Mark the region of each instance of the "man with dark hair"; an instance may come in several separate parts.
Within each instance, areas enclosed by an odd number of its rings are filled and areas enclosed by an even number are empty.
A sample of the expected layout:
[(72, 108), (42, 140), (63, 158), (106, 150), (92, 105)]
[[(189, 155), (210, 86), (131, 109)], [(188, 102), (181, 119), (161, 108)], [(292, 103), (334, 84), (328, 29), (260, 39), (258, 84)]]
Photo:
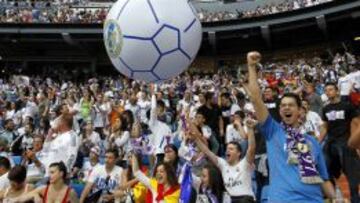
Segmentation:
[(229, 125), (231, 122), (231, 118), (234, 114), (235, 112), (240, 110), (240, 109), (239, 105), (236, 104), (231, 101), (231, 94), (227, 92), (223, 93), (222, 93), (220, 97), (221, 99), (221, 105), (222, 121), (220, 124), (220, 128), (221, 144), (224, 145), (225, 143), (225, 133), (227, 125)]
[(219, 144), (221, 140), (220, 131), (220, 123), (222, 122), (221, 113), (220, 109), (219, 108), (215, 103), (214, 105), (214, 97), (213, 93), (209, 92), (206, 92), (204, 96), (206, 101), (205, 104), (199, 107), (198, 111), (201, 111), (205, 117), (206, 118), (205, 123), (205, 124), (211, 128), (212, 131)]
[(310, 107), (310, 110), (319, 114), (321, 114), (321, 111), (323, 107), (323, 104), (320, 96), (315, 92), (315, 88), (314, 84), (308, 84), (305, 89), (306, 94), (306, 98), (309, 103)]
[[(125, 193), (122, 191), (116, 191), (119, 187), (122, 181), (121, 176), (122, 178), (123, 169), (115, 164), (119, 155), (118, 150), (114, 149), (110, 149), (106, 151), (105, 158), (105, 165), (100, 165), (96, 166), (87, 181), (85, 188), (81, 194), (80, 203), (86, 203), (86, 198), (89, 197), (94, 196), (97, 194), (101, 196), (100, 199), (106, 202), (113, 201), (117, 198), (121, 197)], [(91, 195), (89, 195), (91, 191)]]
[(247, 56), (248, 69), (249, 73), (249, 83), (243, 85), (249, 96), (255, 108), (261, 134), (266, 140), (270, 177), (268, 202), (284, 202), (301, 203), (306, 202), (319, 203), (323, 202), (323, 191), (328, 198), (335, 198), (335, 191), (328, 179), (325, 161), (319, 144), (313, 137), (301, 133), (299, 128), (300, 126), (299, 121), (301, 102), (300, 98), (294, 94), (285, 94), (280, 101), (280, 106), (279, 110), (282, 123), (275, 121), (271, 116), (266, 106), (263, 102), (257, 76), (257, 68), (262, 56), (257, 52), (250, 52)]
[(8, 177), (8, 173), (10, 169), (10, 160), (5, 157), (0, 156), (0, 190), (3, 190), (9, 186), (10, 186), (10, 183)]
[(273, 90), (274, 89), (270, 87), (266, 87), (263, 94), (264, 102), (266, 106), (269, 111), (270, 115), (277, 121), (280, 121), (281, 119), (279, 113), (278, 103), (279, 103), (277, 96), (278, 96), (277, 91)]
[(347, 143), (350, 136), (351, 124), (352, 121), (360, 118), (356, 108), (353, 107), (350, 103), (341, 101), (338, 92), (338, 88), (336, 84), (332, 83), (327, 83), (325, 86), (325, 93), (331, 103), (324, 107), (322, 116), (324, 121), (324, 130), (319, 137), (321, 142), (327, 134), (328, 139), (327, 140), (324, 147), (324, 152), (326, 156), (328, 170), (329, 170), (330, 177), (335, 183), (335, 178), (339, 178), (342, 170), (348, 179), (350, 190), (352, 203), (356, 203), (360, 202), (360, 197), (358, 191), (358, 187), (360, 183), (360, 160), (355, 150), (348, 147)]

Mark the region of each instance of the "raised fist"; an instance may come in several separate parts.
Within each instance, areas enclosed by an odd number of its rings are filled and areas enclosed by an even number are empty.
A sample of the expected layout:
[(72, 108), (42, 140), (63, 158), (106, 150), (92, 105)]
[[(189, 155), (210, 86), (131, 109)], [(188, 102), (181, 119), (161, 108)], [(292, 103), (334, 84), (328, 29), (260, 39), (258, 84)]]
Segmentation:
[(261, 54), (259, 52), (255, 51), (251, 52), (250, 51), (247, 55), (247, 60), (248, 66), (256, 66), (256, 64), (258, 64), (260, 62), (261, 58)]

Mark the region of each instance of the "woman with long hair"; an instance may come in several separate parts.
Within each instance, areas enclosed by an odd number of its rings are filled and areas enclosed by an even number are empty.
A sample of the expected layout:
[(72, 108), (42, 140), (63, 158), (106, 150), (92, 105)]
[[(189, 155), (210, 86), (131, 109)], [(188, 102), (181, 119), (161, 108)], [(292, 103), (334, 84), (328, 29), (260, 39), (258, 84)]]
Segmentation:
[(127, 126), (127, 122), (125, 118), (124, 120), (124, 117), (120, 116), (121, 117), (116, 119), (114, 124), (112, 127), (110, 136), (108, 138), (109, 148), (119, 148), (121, 149), (120, 153), (121, 153), (123, 157), (128, 151), (129, 147), (130, 133)]
[(221, 172), (214, 166), (210, 164), (206, 164), (202, 169), (201, 173), (201, 177), (198, 177), (193, 175), (193, 187), (196, 189), (197, 193), (197, 201), (195, 202), (208, 203), (221, 203), (223, 200), (223, 191), (225, 190), (222, 178)]
[(173, 144), (169, 144), (164, 147), (164, 162), (166, 162), (172, 165), (176, 173), (177, 177), (179, 177), (181, 170), (182, 166), (180, 162), (180, 158), (178, 154), (178, 148)]
[(139, 165), (135, 155), (132, 155), (132, 169), (135, 177), (142, 183), (151, 191), (151, 195), (147, 199), (146, 203), (178, 203), (180, 196), (180, 189), (175, 172), (171, 164), (165, 162), (161, 163), (156, 167), (156, 171), (155, 178), (148, 178), (144, 173), (139, 170)]

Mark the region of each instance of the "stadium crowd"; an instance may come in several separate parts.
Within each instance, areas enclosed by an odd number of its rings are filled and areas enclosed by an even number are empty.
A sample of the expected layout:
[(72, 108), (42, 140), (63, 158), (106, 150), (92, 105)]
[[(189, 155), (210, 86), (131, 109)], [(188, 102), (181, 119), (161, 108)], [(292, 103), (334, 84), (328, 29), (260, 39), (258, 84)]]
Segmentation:
[(96, 77), (81, 81), (61, 73), (57, 77), (16, 75), (3, 72), (0, 83), (0, 199), (4, 202), (26, 202), (30, 201), (57, 202), (131, 202), (142, 203), (159, 202), (168, 203), (187, 202), (232, 203), (265, 202), (322, 202), (326, 199), (342, 201), (341, 193), (334, 181), (344, 172), (349, 182), (352, 203), (359, 203), (360, 159), (354, 148), (360, 149), (360, 116), (360, 69), (356, 57), (348, 52), (334, 56), (330, 62), (317, 57), (276, 63), (260, 63), (260, 53), (252, 52), (247, 55), (247, 64), (237, 75), (220, 72), (211, 76), (185, 74), (161, 84), (148, 84), (121, 77)]
[(268, 15), (296, 10), (321, 4), (333, 1), (334, 0), (290, 0), (277, 4), (274, 3), (256, 7), (256, 9), (252, 10), (244, 10), (242, 11), (238, 10), (235, 12), (228, 11), (210, 12), (206, 10), (200, 10), (198, 13), (199, 17), (202, 22), (212, 22), (228, 20), (232, 20), (244, 18), (250, 18)]
[[(64, 1), (38, 1), (34, 2), (20, 1), (0, 1), (0, 22), (3, 23), (103, 23), (109, 9), (108, 7), (100, 8), (93, 8), (87, 7), (88, 1), (78, 0), (66, 0)], [(234, 12), (230, 11), (223, 11), (211, 12), (201, 9), (198, 12), (199, 19), (203, 22), (212, 22), (255, 17), (290, 11), (312, 6), (332, 1), (334, 0), (291, 0), (278, 4), (266, 4), (263, 6), (259, 6), (254, 10), (247, 10)]]

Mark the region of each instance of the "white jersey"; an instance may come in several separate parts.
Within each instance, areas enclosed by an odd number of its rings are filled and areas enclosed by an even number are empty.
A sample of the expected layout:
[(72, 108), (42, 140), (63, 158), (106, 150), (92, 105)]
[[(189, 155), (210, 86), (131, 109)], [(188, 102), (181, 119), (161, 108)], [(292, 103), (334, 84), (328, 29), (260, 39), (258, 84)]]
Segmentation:
[(233, 166), (229, 165), (225, 160), (219, 157), (218, 156), (217, 163), (218, 161), (218, 166), (222, 174), (224, 182), (225, 187), (230, 196), (242, 196), (247, 195), (255, 197), (252, 188), (252, 178), (253, 166), (251, 166), (248, 162), (245, 156), (239, 163)]
[(88, 179), (88, 183), (89, 182), (94, 184), (93, 188), (93, 192), (95, 192), (101, 189), (106, 190), (110, 192), (113, 192), (121, 183), (121, 179), (123, 171), (123, 169), (122, 168), (118, 166), (114, 166), (113, 170), (109, 173), (106, 172), (105, 165), (97, 165), (93, 170), (91, 174)]
[(163, 154), (164, 152), (164, 147), (168, 144), (170, 144), (166, 142), (171, 142), (172, 137), (172, 133), (170, 128), (168, 125), (163, 122), (158, 120), (157, 118), (156, 111), (156, 98), (153, 94), (153, 97), (152, 95), (150, 119), (148, 124), (150, 129), (152, 133), (149, 137), (151, 143), (155, 150), (155, 154)]

